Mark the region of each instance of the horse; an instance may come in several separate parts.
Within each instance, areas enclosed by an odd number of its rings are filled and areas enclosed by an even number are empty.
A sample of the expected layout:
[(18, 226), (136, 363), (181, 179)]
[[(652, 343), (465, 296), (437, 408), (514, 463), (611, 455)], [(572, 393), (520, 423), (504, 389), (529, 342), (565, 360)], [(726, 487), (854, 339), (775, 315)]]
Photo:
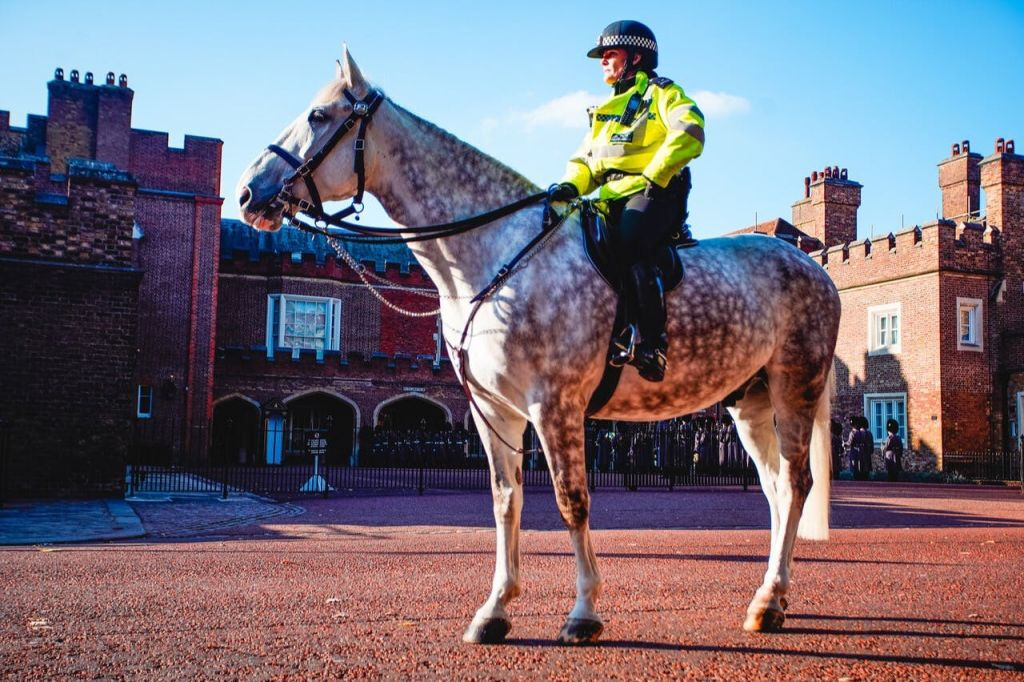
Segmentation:
[[(496, 558), (491, 591), (463, 634), (464, 642), (502, 642), (511, 628), (507, 605), (521, 593), (519, 534), (523, 500), (521, 439), (528, 422), (535, 428), (548, 463), (559, 513), (567, 529), (576, 560), (576, 601), (557, 637), (560, 642), (578, 644), (597, 641), (604, 627), (596, 606), (603, 587), (589, 527), (590, 501), (584, 459), (584, 411), (603, 373), (618, 299), (586, 256), (575, 212), (476, 308), (472, 299), (519, 250), (538, 234), (546, 208), (537, 203), (471, 231), (408, 245), (438, 290), (445, 341), (455, 349), (463, 332), (465, 352), (450, 353), (457, 377), (467, 388), (488, 460), (496, 533)], [(704, 240), (681, 254), (687, 277), (668, 297), (668, 370), (663, 383), (647, 383), (628, 366), (613, 397), (594, 416), (601, 419), (652, 421), (681, 416), (731, 398), (729, 408), (742, 443), (755, 465), (771, 514), (771, 539), (767, 570), (746, 611), (743, 628), (748, 631), (778, 631), (784, 623), (795, 539), (827, 539), (829, 526), (830, 404), (832, 365), (840, 315), (839, 295), (826, 272), (798, 249), (772, 236), (748, 235)], [(463, 220), (537, 192), (538, 187), (503, 164), (398, 105), (367, 82), (345, 46), (334, 76), (267, 150), (261, 152), (241, 176), (237, 191), (242, 219), (258, 230), (278, 230), (286, 213), (310, 200), (311, 190), (292, 175), (295, 164), (316, 157), (318, 166), (309, 175), (323, 200), (362, 199), (363, 186), (410, 237), (418, 226)], [(371, 98), (376, 109), (360, 130), (361, 143), (335, 145), (331, 137), (365, 111)]]

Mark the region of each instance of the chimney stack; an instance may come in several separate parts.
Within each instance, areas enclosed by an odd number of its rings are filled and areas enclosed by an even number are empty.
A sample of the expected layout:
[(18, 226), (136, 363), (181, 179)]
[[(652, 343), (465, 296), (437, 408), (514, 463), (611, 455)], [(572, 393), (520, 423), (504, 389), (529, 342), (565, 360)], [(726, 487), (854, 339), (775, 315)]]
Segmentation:
[(804, 198), (792, 205), (793, 225), (805, 233), (817, 239), (827, 247), (857, 241), (857, 213), (861, 200), (862, 184), (849, 180), (847, 169), (836, 166), (826, 166), (821, 172), (814, 171), (804, 179)]
[(979, 163), (982, 158), (980, 154), (970, 152), (970, 142), (963, 139), (962, 143), (953, 143), (951, 157), (939, 163), (939, 184), (942, 196), (942, 217), (951, 220), (969, 220), (973, 216), (978, 216), (980, 209), (980, 176)]

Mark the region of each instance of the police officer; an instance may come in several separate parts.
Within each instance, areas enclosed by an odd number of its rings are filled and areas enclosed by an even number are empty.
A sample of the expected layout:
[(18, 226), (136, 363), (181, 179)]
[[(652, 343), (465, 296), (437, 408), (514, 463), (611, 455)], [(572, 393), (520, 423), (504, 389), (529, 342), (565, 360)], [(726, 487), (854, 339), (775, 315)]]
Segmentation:
[(654, 33), (641, 22), (626, 20), (608, 24), (587, 56), (600, 59), (605, 81), (614, 91), (602, 105), (590, 110), (591, 128), (578, 152), (569, 160), (564, 178), (548, 190), (551, 200), (567, 201), (599, 188), (610, 222), (618, 225), (618, 235), (627, 263), (627, 283), (639, 323), (640, 342), (627, 353), (643, 378), (657, 382), (664, 378), (667, 348), (666, 315), (661, 274), (654, 261), (658, 247), (665, 244), (675, 232), (681, 232), (680, 241), (692, 241), (684, 225), (690, 173), (683, 168), (702, 153), (704, 142), (704, 116), (691, 98), (672, 80), (657, 76), (658, 48)]

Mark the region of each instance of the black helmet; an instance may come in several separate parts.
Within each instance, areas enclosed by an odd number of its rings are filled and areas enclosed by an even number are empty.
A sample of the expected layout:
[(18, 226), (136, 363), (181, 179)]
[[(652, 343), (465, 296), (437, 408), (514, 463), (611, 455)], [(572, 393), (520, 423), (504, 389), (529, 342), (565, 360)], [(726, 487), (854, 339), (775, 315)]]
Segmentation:
[(639, 22), (631, 20), (621, 20), (609, 24), (597, 38), (597, 45), (587, 52), (587, 56), (591, 58), (600, 58), (606, 49), (615, 48), (623, 48), (637, 51), (643, 58), (641, 64), (651, 69), (656, 68), (658, 63), (656, 38), (651, 30), (645, 25)]

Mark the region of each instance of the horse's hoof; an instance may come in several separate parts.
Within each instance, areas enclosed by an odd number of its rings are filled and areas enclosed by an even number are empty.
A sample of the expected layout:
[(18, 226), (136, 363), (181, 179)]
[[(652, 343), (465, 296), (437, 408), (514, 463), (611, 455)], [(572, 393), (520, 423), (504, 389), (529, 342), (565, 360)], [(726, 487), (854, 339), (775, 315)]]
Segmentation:
[(789, 604), (788, 600), (784, 597), (780, 597), (779, 599), (782, 610), (784, 611), (788, 610), (788, 604)]
[(748, 613), (745, 621), (743, 625), (744, 630), (750, 632), (777, 632), (781, 630), (785, 619), (785, 612), (775, 609), (765, 609), (752, 613)]
[(511, 625), (508, 620), (501, 618), (493, 618), (481, 622), (473, 621), (464, 633), (462, 638), (464, 642), (477, 644), (490, 644), (499, 643), (503, 641), (511, 629)]
[(603, 623), (595, 620), (581, 619), (568, 619), (558, 635), (558, 642), (568, 644), (585, 644), (597, 642), (603, 630)]

